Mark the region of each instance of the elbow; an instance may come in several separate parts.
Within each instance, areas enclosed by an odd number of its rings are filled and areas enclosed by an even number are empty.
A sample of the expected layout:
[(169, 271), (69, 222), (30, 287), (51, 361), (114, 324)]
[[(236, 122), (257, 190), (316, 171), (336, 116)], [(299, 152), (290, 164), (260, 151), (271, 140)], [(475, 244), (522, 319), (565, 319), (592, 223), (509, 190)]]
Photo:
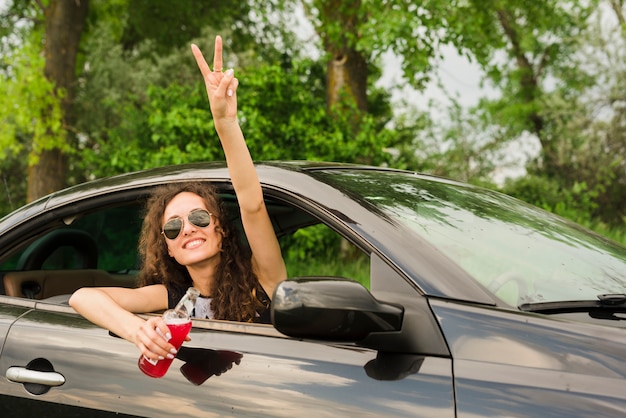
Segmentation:
[(260, 198), (247, 202), (241, 205), (241, 211), (251, 215), (254, 215), (263, 212), (267, 212), (264, 200), (262, 195), (260, 195)]
[(85, 288), (81, 288), (77, 290), (71, 295), (71, 296), (68, 302), (70, 306), (76, 310), (80, 309), (81, 303), (85, 298)]

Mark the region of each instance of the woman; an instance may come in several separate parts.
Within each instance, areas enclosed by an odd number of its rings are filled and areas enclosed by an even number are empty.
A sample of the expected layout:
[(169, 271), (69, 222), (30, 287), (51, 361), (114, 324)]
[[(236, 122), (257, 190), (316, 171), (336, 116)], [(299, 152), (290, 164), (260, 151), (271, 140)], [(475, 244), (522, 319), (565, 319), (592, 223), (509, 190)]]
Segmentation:
[(141, 286), (135, 289), (119, 288), (81, 288), (71, 296), (70, 305), (87, 319), (136, 344), (143, 355), (154, 360), (173, 357), (177, 352), (160, 334), (167, 335), (168, 329), (161, 317), (153, 317), (146, 321), (133, 314), (164, 310), (176, 303), (189, 285), (197, 288), (202, 296), (197, 304), (196, 316), (241, 321), (260, 321), (267, 313), (269, 299), (278, 283), (287, 278), (285, 264), (265, 205), (259, 180), (237, 119), (237, 93), (238, 81), (231, 70), (222, 73), (222, 39), (216, 36), (213, 71), (209, 67), (197, 46), (190, 46), (203, 76), (216, 129), (224, 151), (232, 182), (240, 207), (242, 223), (251, 252), (244, 252), (239, 248), (237, 236), (227, 221), (216, 193), (209, 185), (200, 183), (171, 184), (158, 189), (150, 198), (140, 240), (140, 249), (145, 256), (140, 278)]

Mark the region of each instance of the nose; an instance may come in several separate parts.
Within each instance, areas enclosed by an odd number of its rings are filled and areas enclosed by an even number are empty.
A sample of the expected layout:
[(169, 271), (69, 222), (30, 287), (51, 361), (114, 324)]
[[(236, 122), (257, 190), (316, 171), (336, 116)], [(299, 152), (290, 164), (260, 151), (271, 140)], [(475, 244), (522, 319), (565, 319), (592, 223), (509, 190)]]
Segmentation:
[(182, 232), (183, 235), (188, 235), (196, 230), (197, 227), (190, 222), (189, 221), (188, 219), (183, 219), (183, 223)]

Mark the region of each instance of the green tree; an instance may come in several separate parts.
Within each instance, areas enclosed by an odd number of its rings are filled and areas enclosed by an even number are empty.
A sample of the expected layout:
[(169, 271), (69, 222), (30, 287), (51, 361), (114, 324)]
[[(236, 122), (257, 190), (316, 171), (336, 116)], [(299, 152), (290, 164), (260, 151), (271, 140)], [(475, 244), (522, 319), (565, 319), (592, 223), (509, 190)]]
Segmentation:
[[(76, 177), (102, 176), (156, 166), (194, 161), (221, 160), (223, 156), (213, 125), (201, 77), (187, 45), (154, 58), (140, 51), (150, 50), (150, 40), (137, 47), (138, 53), (129, 58), (104, 27), (86, 44), (93, 55), (92, 68), (87, 74), (86, 86), (79, 102), (85, 116), (80, 127), (84, 137), (81, 162), (76, 164)], [(390, 155), (382, 150), (394, 139), (394, 132), (384, 128), (391, 116), (387, 92), (372, 87), (372, 112), (365, 118), (359, 135), (351, 135), (349, 118), (330, 117), (325, 110), (325, 90), (323, 66), (312, 59), (286, 59), (278, 63), (260, 63), (257, 58), (246, 53), (240, 54), (226, 53), (226, 59), (237, 64), (236, 74), (240, 81), (240, 118), (251, 151), (256, 160), (295, 159), (357, 161), (365, 154), (370, 162), (382, 163), (388, 161)], [(213, 39), (206, 36), (193, 40), (206, 51), (212, 51)]]
[(575, 61), (576, 53), (580, 47), (580, 35), (586, 28), (586, 21), (597, 6), (597, 1), (577, 1), (547, 0), (542, 2), (502, 0), (485, 1), (471, 0), (458, 5), (451, 18), (450, 30), (456, 35), (455, 43), (461, 52), (468, 50), (484, 70), (487, 79), (501, 91), (501, 99), (483, 101), (482, 106), (489, 111), (493, 122), (507, 129), (507, 138), (515, 138), (526, 131), (536, 136), (541, 143), (542, 165), (545, 175), (558, 176), (561, 169), (558, 157), (559, 138), (555, 137), (551, 123), (544, 112), (546, 95), (563, 86), (562, 92), (567, 92), (575, 97), (583, 86), (590, 82), (590, 78)]
[[(92, 173), (81, 172), (83, 157), (80, 153), (92, 146), (105, 146), (109, 131), (121, 125), (139, 127), (141, 123), (127, 123), (126, 114), (113, 109), (120, 95), (127, 96), (127, 92), (119, 90), (105, 91), (108, 87), (118, 87), (136, 94), (133, 103), (125, 102), (136, 116), (149, 91), (157, 91), (159, 87), (149, 84), (158, 76), (148, 63), (185, 44), (213, 22), (234, 28), (229, 32), (237, 48), (248, 50), (254, 43), (254, 30), (258, 29), (252, 23), (248, 2), (239, 2), (235, 5), (214, 1), (184, 0), (174, 3), (166, 1), (95, 0), (78, 2), (55, 0), (14, 0), (0, 16), (0, 46), (2, 54), (0, 73), (3, 107), (0, 111), (0, 143), (3, 147), (0, 156), (4, 177), (10, 179), (7, 187), (18, 200), (18, 205), (73, 183), (92, 177)], [(121, 63), (127, 72), (111, 71), (91, 49), (103, 33), (107, 36), (108, 46), (119, 52), (117, 63)], [(21, 160), (26, 160), (28, 175), (12, 175)], [(146, 63), (141, 73), (127, 64), (138, 60)], [(267, 30), (261, 38), (268, 46), (270, 37), (278, 31)], [(139, 86), (117, 80), (109, 80), (108, 75), (124, 79), (132, 78)], [(80, 109), (75, 108), (75, 96), (80, 99)], [(26, 193), (14, 193), (22, 187), (28, 188)], [(94, 75), (105, 76), (105, 80), (97, 80)], [(169, 70), (164, 64), (160, 69)], [(92, 122), (93, 128), (85, 129)], [(78, 47), (83, 42), (80, 54)]]
[[(624, 68), (626, 64), (624, 32), (619, 30), (620, 15), (607, 13), (611, 8), (600, 8), (572, 43), (578, 43), (577, 51), (568, 58), (570, 74), (586, 74), (585, 83), (574, 83), (563, 76), (554, 89), (543, 93), (540, 111), (546, 123), (545, 136), (550, 139), (553, 152), (551, 172), (546, 171), (544, 158), (534, 161), (527, 167), (532, 177), (511, 183), (506, 187), (509, 193), (523, 196), (533, 203), (545, 204), (545, 196), (556, 196), (557, 191), (561, 196), (557, 203), (547, 204), (550, 209), (586, 224), (603, 223), (614, 226), (623, 226), (626, 213), (624, 185), (626, 185), (624, 159), (626, 152), (624, 144), (624, 110), (625, 97)], [(543, 190), (538, 189), (534, 198), (528, 197), (528, 182), (550, 185)], [(611, 21), (615, 30), (610, 30)]]
[[(28, 167), (36, 163), (35, 156), (31, 151), (37, 144), (58, 143), (59, 136), (45, 123), (47, 114), (54, 113), (60, 122), (60, 109), (59, 102), (52, 94), (54, 86), (43, 76), (44, 60), (40, 53), (40, 47), (36, 40), (41, 38), (37, 35), (33, 35), (33, 39), (27, 39), (18, 52), (2, 54), (3, 69), (0, 73), (0, 166), (2, 170), (3, 189), (6, 193), (6, 199), (0, 200), (0, 207), (4, 213), (25, 203), (26, 201)], [(53, 126), (59, 132), (60, 123)]]
[[(18, 151), (26, 144), (17, 137), (23, 135), (30, 136), (28, 167), (26, 200), (33, 200), (64, 186), (68, 165), (68, 155), (74, 144), (74, 122), (73, 103), (76, 74), (76, 60), (78, 48), (87, 11), (88, 1), (72, 2), (50, 0), (46, 2), (15, 2), (0, 20), (3, 34), (8, 35), (8, 27), (18, 28), (20, 24), (26, 27), (18, 32), (22, 36), (13, 53), (7, 56), (16, 59), (10, 64), (5, 64), (3, 88), (11, 104), (0, 116), (3, 126), (0, 137), (7, 150)], [(39, 57), (39, 50), (43, 53), (43, 59)]]
[(402, 69), (409, 82), (417, 87), (422, 87), (430, 75), (431, 61), (439, 55), (438, 45), (448, 38), (443, 30), (447, 13), (450, 6), (449, 2), (433, 0), (420, 4), (399, 0), (394, 0), (383, 2), (372, 0), (362, 0), (355, 2), (339, 0), (301, 0), (302, 5), (321, 40), (327, 63), (327, 103), (330, 109), (340, 103), (350, 103), (363, 112), (367, 111), (368, 86), (372, 83), (371, 76), (379, 76), (381, 72), (370, 73), (374, 65), (383, 65), (381, 58), (385, 52), (392, 52), (401, 58)]
[(126, 16), (120, 41), (125, 51), (133, 50), (144, 41), (149, 40), (153, 42), (153, 52), (159, 54), (167, 53), (173, 47), (179, 47), (188, 44), (189, 40), (198, 37), (203, 29), (207, 27), (227, 28), (238, 27), (243, 29), (232, 31), (232, 41), (236, 44), (250, 46), (252, 41), (250, 34), (245, 28), (252, 26), (250, 5), (246, 1), (227, 2), (219, 0), (180, 0), (174, 3), (168, 0), (126, 0), (124, 15)]

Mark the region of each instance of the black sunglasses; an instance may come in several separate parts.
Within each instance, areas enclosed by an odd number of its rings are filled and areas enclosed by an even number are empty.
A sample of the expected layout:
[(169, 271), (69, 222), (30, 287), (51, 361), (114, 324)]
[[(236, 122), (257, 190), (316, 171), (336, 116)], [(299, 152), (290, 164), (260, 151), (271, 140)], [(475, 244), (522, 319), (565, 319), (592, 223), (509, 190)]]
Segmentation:
[[(183, 218), (179, 217), (174, 217), (167, 221), (163, 226), (162, 233), (167, 239), (173, 240), (178, 237), (183, 228)], [(188, 221), (195, 226), (203, 228), (209, 226), (211, 221), (211, 213), (203, 209), (194, 209), (187, 216)]]

